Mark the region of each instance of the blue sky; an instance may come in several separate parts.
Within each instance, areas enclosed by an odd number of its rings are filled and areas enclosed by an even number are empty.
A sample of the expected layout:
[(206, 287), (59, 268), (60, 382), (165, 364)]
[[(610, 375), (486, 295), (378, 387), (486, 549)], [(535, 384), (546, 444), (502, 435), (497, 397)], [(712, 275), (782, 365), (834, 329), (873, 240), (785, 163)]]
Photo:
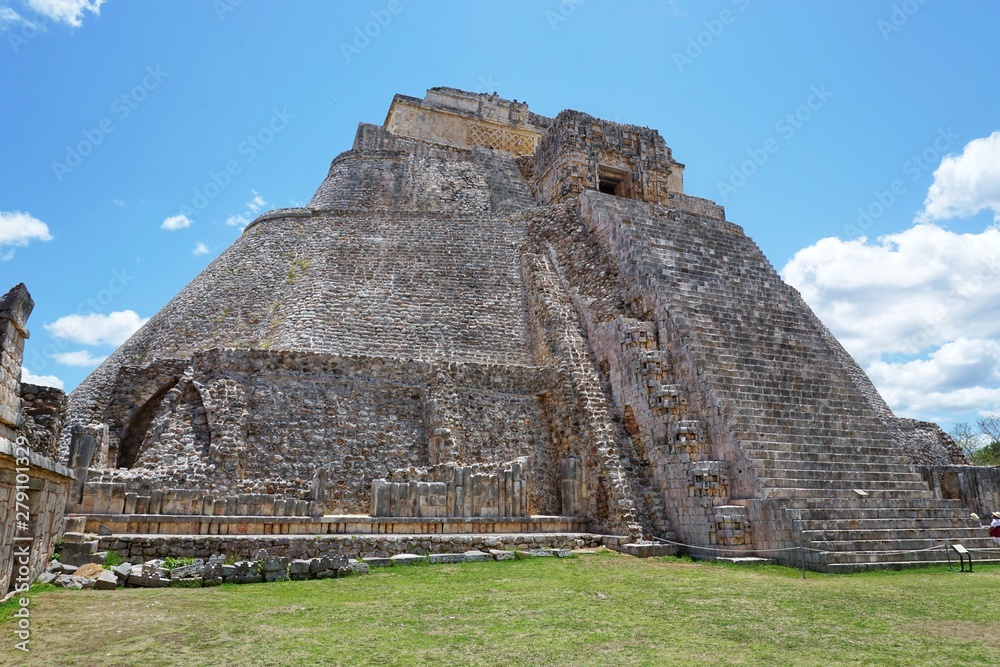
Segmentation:
[(243, 225), (264, 210), (307, 203), (335, 155), (350, 148), (358, 121), (381, 123), (394, 93), (422, 96), (428, 87), (445, 85), (527, 101), (533, 111), (551, 116), (566, 108), (658, 129), (686, 169), (686, 192), (719, 201), (858, 358), (898, 413), (944, 423), (1000, 413), (1000, 236), (1000, 133), (998, 3), (919, 0), (601, 2), (597, 0), (510, 2), (182, 0), (0, 0), (0, 289), (25, 281), (37, 302), (24, 362), (29, 373), (71, 389), (132, 330), (161, 307), (238, 236)]

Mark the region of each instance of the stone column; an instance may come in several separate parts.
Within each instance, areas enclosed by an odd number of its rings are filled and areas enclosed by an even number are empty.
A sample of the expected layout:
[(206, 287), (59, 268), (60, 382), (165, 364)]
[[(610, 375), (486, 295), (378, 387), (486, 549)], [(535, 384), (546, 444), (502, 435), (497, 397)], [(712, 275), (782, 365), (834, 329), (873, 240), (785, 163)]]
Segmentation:
[(20, 283), (0, 298), (0, 437), (12, 441), (16, 440), (16, 431), (22, 424), (20, 390), (21, 363), (23, 357), (24, 341), (30, 336), (26, 324), (34, 305), (33, 301), (24, 284)]

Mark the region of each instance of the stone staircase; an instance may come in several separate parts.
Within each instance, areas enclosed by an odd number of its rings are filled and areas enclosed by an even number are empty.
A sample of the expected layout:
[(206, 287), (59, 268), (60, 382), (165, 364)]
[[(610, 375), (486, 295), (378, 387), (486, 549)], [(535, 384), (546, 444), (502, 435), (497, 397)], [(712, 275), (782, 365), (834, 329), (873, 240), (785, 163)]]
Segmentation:
[[(810, 569), (841, 571), (947, 562), (946, 544), (962, 543), (977, 561), (1000, 561), (1000, 550), (959, 502), (936, 500), (926, 481), (908, 461), (890, 423), (895, 418), (878, 410), (877, 392), (866, 377), (857, 377), (826, 338), (828, 333), (795, 290), (785, 284), (754, 243), (739, 228), (723, 220), (587, 192), (581, 196), (581, 213), (619, 262), (622, 279), (654, 292), (667, 316), (658, 345), (691, 365), (686, 377), (672, 378), (702, 396), (701, 404), (710, 406), (703, 417), (726, 425), (713, 431), (720, 436), (698, 458), (725, 458), (732, 469), (730, 495), (718, 501), (750, 507), (749, 515), (762, 517), (747, 548), (782, 554), (778, 560), (797, 565), (799, 544), (806, 547)], [(681, 520), (677, 532), (690, 530)]]
[[(921, 475), (892, 449), (868, 443), (827, 445), (822, 451), (805, 451), (789, 443), (761, 442), (745, 444), (744, 452), (760, 485), (761, 495), (782, 507), (792, 534), (798, 536), (806, 550), (806, 560), (812, 570), (843, 572), (947, 563), (949, 558), (948, 545), (961, 544), (972, 552), (975, 562), (1000, 562), (1000, 550), (988, 536), (987, 530), (959, 501), (935, 499)], [(800, 556), (790, 551), (782, 560), (791, 563)]]

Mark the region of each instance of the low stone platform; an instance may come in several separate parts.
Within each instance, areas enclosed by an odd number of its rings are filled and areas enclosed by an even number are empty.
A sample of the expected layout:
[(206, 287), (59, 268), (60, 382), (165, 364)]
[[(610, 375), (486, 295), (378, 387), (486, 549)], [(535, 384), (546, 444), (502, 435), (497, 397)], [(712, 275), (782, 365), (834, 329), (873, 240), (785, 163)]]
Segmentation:
[(424, 534), (551, 533), (565, 533), (586, 532), (588, 521), (582, 517), (560, 516), (500, 517), (473, 518), (465, 517), (373, 517), (366, 515), (329, 515), (321, 517), (281, 516), (152, 515), (147, 514), (87, 514), (68, 517), (82, 516), (86, 518), (85, 532), (100, 534), (252, 535), (315, 535), (396, 534), (401, 535)]
[(575, 549), (605, 546), (616, 548), (630, 540), (627, 536), (598, 535), (584, 532), (559, 533), (425, 534), (394, 535), (378, 534), (281, 535), (226, 535), (120, 534), (100, 536), (98, 549), (102, 551), (114, 550), (122, 559), (137, 564), (153, 558), (180, 557), (208, 558), (221, 554), (234, 559), (252, 559), (262, 548), (270, 555), (303, 559), (327, 556), (346, 556), (350, 558), (389, 558), (398, 554), (450, 554), (478, 550), (489, 553), (491, 549), (527, 551), (535, 549)]

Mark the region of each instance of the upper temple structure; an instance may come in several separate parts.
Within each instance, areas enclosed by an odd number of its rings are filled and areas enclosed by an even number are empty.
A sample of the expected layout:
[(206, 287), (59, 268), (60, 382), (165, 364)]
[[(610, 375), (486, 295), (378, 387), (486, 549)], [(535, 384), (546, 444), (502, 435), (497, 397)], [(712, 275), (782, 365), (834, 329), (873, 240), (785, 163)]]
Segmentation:
[(447, 88), (431, 88), (423, 99), (396, 94), (383, 125), (360, 124), (352, 148), (338, 155), (307, 206), (266, 213), (71, 393), (60, 458), (75, 474), (68, 510), (86, 516), (88, 529), (139, 538), (144, 534), (588, 534), (619, 544), (657, 538), (683, 544), (696, 553), (755, 554), (797, 563), (796, 546), (807, 545), (809, 567), (832, 570), (942, 558), (915, 551), (942, 540), (989, 541), (968, 514), (974, 498), (946, 480), (964, 456), (937, 426), (895, 417), (857, 364), (719, 204), (684, 193), (682, 165), (656, 130), (602, 120), (574, 110), (544, 118), (521, 102)]

